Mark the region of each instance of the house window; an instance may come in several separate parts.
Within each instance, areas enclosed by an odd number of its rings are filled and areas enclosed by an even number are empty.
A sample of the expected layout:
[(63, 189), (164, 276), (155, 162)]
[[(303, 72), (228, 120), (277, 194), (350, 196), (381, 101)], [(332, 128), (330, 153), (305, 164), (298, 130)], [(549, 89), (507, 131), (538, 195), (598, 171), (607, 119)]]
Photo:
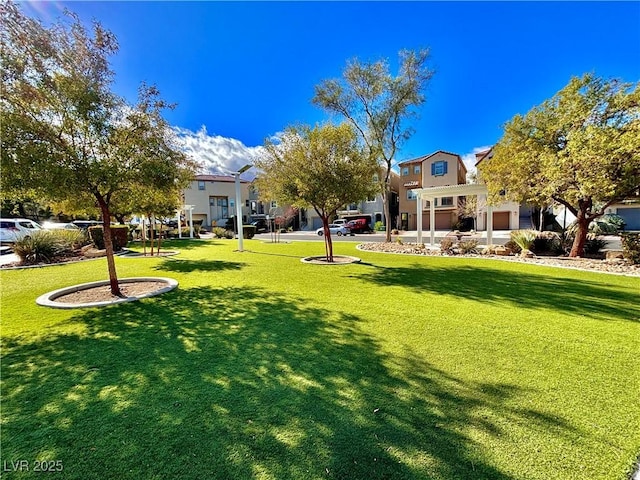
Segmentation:
[(413, 172), (415, 174), (420, 174), (421, 170), (421, 166), (419, 165), (414, 165)]
[(412, 190), (407, 190), (407, 200), (414, 200), (417, 198), (417, 194)]
[(409, 167), (402, 167), (401, 174), (402, 176), (406, 176), (409, 175)]
[(431, 164), (431, 172), (432, 176), (442, 176), (447, 174), (447, 166), (448, 161), (439, 161)]
[(229, 211), (228, 206), (229, 204), (228, 197), (219, 197), (213, 196), (209, 198), (211, 216), (213, 220), (217, 220), (229, 217)]
[(441, 200), (441, 206), (453, 206), (453, 197), (442, 197)]
[(271, 201), (271, 208), (277, 208), (278, 204), (277, 206), (277, 201)]
[(199, 180), (198, 183), (198, 190), (205, 190), (205, 181)]
[(369, 196), (371, 197), (367, 197), (366, 202), (369, 203), (374, 203), (376, 201), (376, 197), (374, 196)]

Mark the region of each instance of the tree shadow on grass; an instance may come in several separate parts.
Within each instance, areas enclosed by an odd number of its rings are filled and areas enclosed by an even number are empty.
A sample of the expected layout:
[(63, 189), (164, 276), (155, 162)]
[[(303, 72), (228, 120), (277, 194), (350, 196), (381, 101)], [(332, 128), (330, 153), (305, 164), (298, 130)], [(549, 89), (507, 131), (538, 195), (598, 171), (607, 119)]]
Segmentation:
[(244, 267), (246, 264), (239, 262), (233, 262), (214, 260), (188, 260), (168, 258), (158, 265), (154, 267), (157, 270), (183, 273), (198, 272), (214, 272), (228, 270), (238, 270)]
[(411, 353), (403, 357), (386, 355), (376, 340), (361, 329), (358, 317), (305, 306), (303, 302), (259, 289), (197, 288), (175, 291), (151, 300), (81, 313), (71, 320), (86, 324), (87, 334), (40, 338), (30, 343), (24, 339), (6, 341), (3, 350), (3, 459), (32, 458), (63, 461), (62, 479), (123, 478), (239, 479), (260, 477), (284, 479), (327, 478), (356, 479), (404, 479), (465, 478), (506, 480), (514, 478), (490, 463), (485, 445), (476, 443), (468, 433), (471, 427), (493, 437), (505, 433), (478, 411), (493, 413), (492, 417), (530, 424), (542, 431), (553, 430), (555, 435), (573, 435), (570, 425), (536, 411), (520, 411), (508, 406), (508, 400), (524, 393), (520, 386), (467, 382), (435, 368)]
[(360, 279), (382, 286), (401, 286), (420, 292), (427, 292), (484, 302), (506, 303), (518, 307), (530, 309), (552, 309), (607, 320), (623, 320), (640, 322), (640, 293), (636, 290), (619, 286), (610, 287), (603, 281), (602, 283), (546, 274), (523, 273), (519, 271), (498, 269), (482, 266), (426, 266), (421, 263), (408, 267), (378, 267), (374, 270), (358, 275)]

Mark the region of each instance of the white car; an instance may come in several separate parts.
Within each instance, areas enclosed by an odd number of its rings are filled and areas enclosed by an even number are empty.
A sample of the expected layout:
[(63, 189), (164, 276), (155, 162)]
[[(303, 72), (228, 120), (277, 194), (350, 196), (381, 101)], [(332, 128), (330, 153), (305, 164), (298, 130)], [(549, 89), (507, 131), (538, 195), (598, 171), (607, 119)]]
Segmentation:
[[(329, 229), (331, 234), (335, 234), (338, 236), (347, 235), (351, 232), (348, 228), (343, 225), (335, 224), (329, 224)], [(324, 234), (324, 228), (322, 227), (318, 229), (317, 228), (316, 232), (319, 236), (323, 236)]]
[(24, 238), (29, 236), (35, 232), (42, 230), (42, 227), (37, 223), (31, 220), (20, 218), (0, 218), (0, 242), (5, 243), (13, 243)]
[(45, 230), (57, 230), (61, 229), (79, 231), (80, 229), (78, 226), (72, 223), (45, 222), (44, 222), (42, 226)]

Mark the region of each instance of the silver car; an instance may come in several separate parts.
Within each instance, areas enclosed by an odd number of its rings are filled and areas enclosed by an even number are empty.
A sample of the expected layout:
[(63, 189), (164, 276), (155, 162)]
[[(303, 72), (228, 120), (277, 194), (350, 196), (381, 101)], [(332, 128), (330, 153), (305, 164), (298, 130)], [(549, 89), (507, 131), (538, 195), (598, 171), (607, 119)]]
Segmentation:
[(20, 218), (0, 218), (0, 243), (13, 243), (24, 238), (29, 236), (35, 232), (42, 230), (42, 227), (37, 223), (31, 220)]
[[(329, 229), (331, 234), (335, 234), (338, 236), (347, 235), (351, 232), (348, 228), (343, 225), (335, 224), (329, 224)], [(320, 236), (324, 236), (324, 229), (323, 227), (316, 229), (316, 233)]]

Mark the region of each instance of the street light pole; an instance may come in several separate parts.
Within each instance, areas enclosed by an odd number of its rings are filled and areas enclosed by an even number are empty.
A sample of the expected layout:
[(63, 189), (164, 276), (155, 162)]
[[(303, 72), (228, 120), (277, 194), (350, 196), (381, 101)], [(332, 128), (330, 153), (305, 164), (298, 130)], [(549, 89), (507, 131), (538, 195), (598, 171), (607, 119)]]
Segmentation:
[(240, 184), (240, 175), (248, 170), (252, 165), (245, 165), (236, 172), (234, 172), (235, 182), (236, 211), (237, 234), (238, 236), (238, 251), (241, 252), (243, 251), (243, 232), (242, 209), (242, 204)]

